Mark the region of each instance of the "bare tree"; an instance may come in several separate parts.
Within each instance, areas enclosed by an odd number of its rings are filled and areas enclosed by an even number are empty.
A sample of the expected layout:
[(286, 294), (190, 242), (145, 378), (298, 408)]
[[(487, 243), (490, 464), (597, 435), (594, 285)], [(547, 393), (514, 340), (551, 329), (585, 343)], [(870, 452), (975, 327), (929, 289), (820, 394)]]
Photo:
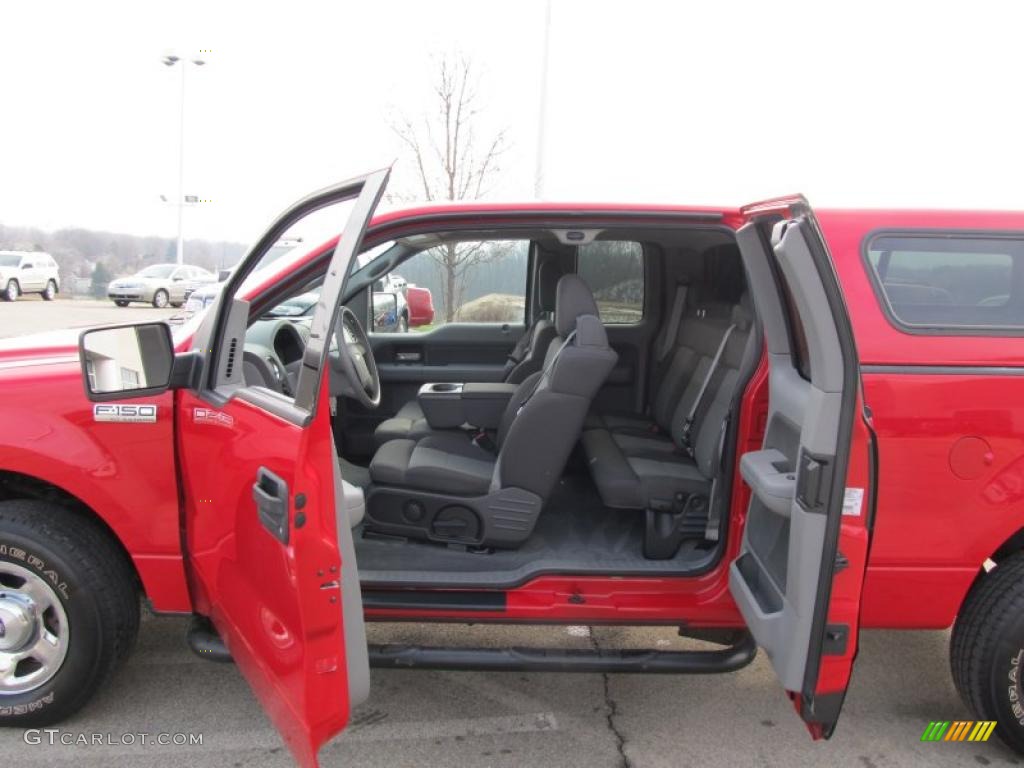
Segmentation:
[[(499, 161), (507, 146), (505, 129), (499, 130), (490, 135), (481, 136), (480, 123), (481, 109), (476, 76), (471, 61), (463, 56), (444, 56), (437, 61), (438, 67), (432, 90), (432, 107), (416, 120), (404, 114), (392, 122), (392, 128), (411, 156), (422, 196), (426, 201), (479, 199), (486, 194), (493, 179), (500, 171)], [(467, 273), (497, 256), (500, 251), (478, 243), (451, 243), (429, 250), (442, 273), (443, 308), (446, 321), (451, 323), (462, 301)]]

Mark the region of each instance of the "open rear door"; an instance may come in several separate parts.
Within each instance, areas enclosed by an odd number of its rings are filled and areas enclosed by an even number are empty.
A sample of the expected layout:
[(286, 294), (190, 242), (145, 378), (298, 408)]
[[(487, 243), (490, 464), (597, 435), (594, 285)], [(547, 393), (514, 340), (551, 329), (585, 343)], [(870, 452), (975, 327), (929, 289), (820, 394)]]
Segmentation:
[(748, 223), (737, 233), (757, 312), (763, 324), (769, 359), (769, 410), (763, 447), (741, 456), (741, 472), (752, 492), (739, 555), (730, 565), (730, 590), (759, 646), (766, 651), (779, 678), (815, 738), (830, 737), (838, 718), (856, 655), (861, 593), (868, 552), (873, 494), (873, 443), (861, 400), (858, 360), (852, 331), (836, 274), (812, 213), (803, 198), (794, 197), (743, 208)]

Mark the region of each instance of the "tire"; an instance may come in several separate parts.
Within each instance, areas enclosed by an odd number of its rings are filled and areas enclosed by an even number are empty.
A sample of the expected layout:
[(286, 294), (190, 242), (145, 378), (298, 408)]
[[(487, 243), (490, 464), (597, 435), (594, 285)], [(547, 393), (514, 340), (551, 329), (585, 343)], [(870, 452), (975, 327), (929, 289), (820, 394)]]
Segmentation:
[(169, 301), (169, 296), (167, 291), (163, 289), (158, 289), (154, 294), (152, 301), (152, 303), (155, 308), (167, 308)]
[(55, 299), (57, 292), (56, 284), (53, 280), (49, 280), (42, 294), (42, 298), (46, 301), (52, 301)]
[(171, 302), (170, 305), (173, 308), (180, 308), (183, 306), (183, 302)]
[[(35, 500), (0, 501), (0, 595), (0, 614), (8, 618), (4, 636), (9, 644), (19, 642), (18, 632), (26, 637), (29, 649), (41, 646), (32, 642), (41, 628), (26, 629), (15, 610), (35, 595), (35, 608), (44, 606), (43, 625), (52, 638), (64, 639), (49, 666), (33, 660), (19, 662), (12, 677), (0, 679), (0, 726), (43, 727), (59, 722), (82, 708), (132, 650), (139, 628), (139, 600), (134, 574), (120, 549), (97, 523), (63, 507)], [(11, 659), (12, 649), (0, 653), (0, 667)], [(20, 646), (19, 655), (24, 655), (26, 646)]]
[(3, 295), (4, 300), (11, 302), (16, 301), (20, 294), (19, 285), (15, 279), (10, 279), (4, 290)]
[(409, 324), (407, 316), (401, 315), (398, 322), (398, 327), (397, 329), (399, 333), (407, 333), (409, 329)]
[(994, 570), (981, 577), (969, 593), (956, 620), (951, 638), (950, 659), (953, 678), (961, 697), (977, 719), (997, 721), (995, 732), (1009, 747), (1024, 755), (1024, 551), (1003, 559)]
[(114, 300), (115, 306), (123, 308), (128, 306), (130, 302), (129, 301), (121, 300)]

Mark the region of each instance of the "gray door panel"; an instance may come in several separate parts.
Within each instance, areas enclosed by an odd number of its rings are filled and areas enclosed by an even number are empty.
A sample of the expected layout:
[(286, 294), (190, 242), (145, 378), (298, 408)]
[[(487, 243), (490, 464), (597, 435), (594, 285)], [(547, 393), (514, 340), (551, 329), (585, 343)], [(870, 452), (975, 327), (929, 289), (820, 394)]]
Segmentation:
[[(730, 565), (730, 590), (759, 645), (765, 649), (782, 684), (788, 691), (802, 690), (809, 661), (812, 625), (819, 596), (819, 584), (829, 511), (819, 481), (829, 480), (823, 469), (833, 465), (839, 446), (845, 370), (839, 331), (806, 238), (805, 220), (777, 223), (770, 255), (753, 223), (745, 226), (738, 237), (758, 316), (763, 323), (769, 354), (769, 415), (762, 449), (741, 457), (741, 472), (753, 491), (739, 557)], [(796, 352), (809, 358), (810, 380), (801, 375), (793, 355), (794, 338), (788, 322), (802, 324), (806, 348)], [(793, 302), (786, 307), (785, 286)]]

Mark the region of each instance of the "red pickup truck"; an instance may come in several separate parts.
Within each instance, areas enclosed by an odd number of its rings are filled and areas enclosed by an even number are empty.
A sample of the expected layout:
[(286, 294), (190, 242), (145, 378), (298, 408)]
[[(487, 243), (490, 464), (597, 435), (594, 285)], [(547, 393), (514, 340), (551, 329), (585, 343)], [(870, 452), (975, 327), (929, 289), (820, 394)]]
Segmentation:
[[(1024, 753), (1024, 304), (1024, 213), (917, 211), (814, 211), (798, 196), (735, 208), (534, 203), (427, 207), (373, 216), (388, 176), (384, 170), (315, 193), (290, 207), (256, 244), (208, 310), (173, 331), (158, 322), (6, 341), (0, 353), (0, 723), (21, 727), (55, 723), (84, 705), (133, 647), (142, 597), (155, 612), (194, 615), (189, 642), (204, 657), (235, 660), (300, 764), (315, 766), (320, 745), (344, 728), (352, 707), (369, 695), (369, 667), (723, 674), (741, 668), (762, 648), (813, 738), (829, 737), (836, 725), (863, 629), (952, 627), (951, 673), (968, 707), (1011, 747)], [(415, 335), (367, 333), (373, 281), (439, 243), (520, 241), (526, 273), (523, 323), (447, 323)], [(562, 652), (548, 649), (367, 646), (363, 620), (667, 625), (704, 642), (694, 650)], [(303, 215), (344, 201), (339, 237), (254, 273), (261, 256)], [(298, 319), (273, 311), (290, 297), (317, 290), (316, 311)]]

